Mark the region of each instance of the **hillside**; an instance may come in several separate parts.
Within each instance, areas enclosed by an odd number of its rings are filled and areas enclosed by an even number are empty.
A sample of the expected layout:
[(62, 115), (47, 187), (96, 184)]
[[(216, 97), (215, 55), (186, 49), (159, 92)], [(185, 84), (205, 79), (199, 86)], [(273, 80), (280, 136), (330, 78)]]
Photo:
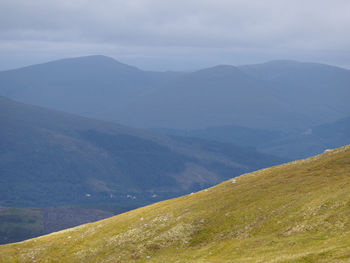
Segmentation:
[(259, 153), (253, 149), (202, 140), (174, 138), (106, 122), (94, 120), (15, 102), (0, 96), (0, 206), (45, 206), (110, 203), (117, 205), (134, 207), (177, 196), (207, 187), (242, 173), (281, 162), (279, 158)]
[(185, 130), (177, 129), (149, 129), (152, 131), (158, 132), (164, 134), (176, 136), (192, 137), (199, 138), (233, 144), (237, 145), (253, 147), (258, 147), (263, 144), (268, 144), (272, 141), (278, 140), (285, 135), (284, 133), (277, 131), (258, 129), (249, 128), (241, 126), (233, 125), (227, 125), (223, 126), (213, 126), (202, 129), (189, 129)]
[(235, 66), (217, 66), (214, 67), (184, 74), (179, 76), (173, 81), (161, 88), (155, 89), (139, 97), (135, 98), (135, 102), (132, 108), (127, 108), (130, 123), (134, 126), (142, 125), (143, 127), (160, 128), (177, 128), (182, 127), (186, 129), (226, 124), (233, 124), (251, 127), (269, 127), (273, 129), (279, 128), (280, 129), (296, 127), (302, 127), (305, 123), (314, 121), (298, 108), (294, 108), (292, 104), (286, 103), (275, 95), (276, 92), (270, 87), (268, 82), (261, 80), (256, 80)]
[(325, 150), (331, 148), (335, 148), (350, 144), (350, 117), (346, 117), (333, 122), (315, 126), (311, 126), (307, 129), (284, 132), (250, 128), (233, 125), (208, 127), (204, 129), (183, 130), (175, 129), (151, 129), (154, 131), (169, 135), (191, 137), (195, 137), (243, 146), (253, 147), (261, 152), (278, 156), (291, 160), (300, 159), (313, 155), (321, 153)]
[(350, 258), (349, 248), (350, 244), (350, 206), (349, 200), (350, 190), (350, 146), (345, 146), (307, 159), (293, 162), (246, 174), (203, 191), (172, 200), (165, 201), (122, 214), (108, 219), (15, 244), (0, 246), (0, 262), (221, 262), (349, 262)]
[(0, 94), (19, 101), (94, 118), (112, 121), (136, 127), (149, 128), (201, 129), (211, 126), (236, 125), (252, 128), (282, 130), (306, 129), (314, 126), (344, 118), (350, 115), (349, 99), (350, 71), (345, 69), (327, 65), (289, 61), (276, 61), (255, 65), (239, 66), (221, 65), (192, 72), (181, 73), (177, 72), (154, 72), (141, 70), (104, 56), (90, 56), (77, 58), (65, 59), (18, 69), (0, 72)]
[(298, 159), (307, 157), (309, 155), (313, 155), (321, 153), (326, 149), (339, 147), (350, 143), (350, 117), (346, 118), (343, 118), (334, 122), (328, 123), (322, 125), (312, 126), (305, 130), (285, 133), (278, 138), (257, 145), (257, 149), (262, 152), (279, 156), (290, 159)]
[(253, 65), (240, 66), (239, 69), (256, 79), (268, 82), (270, 87), (274, 90), (274, 94), (284, 103), (291, 104), (296, 108), (302, 109), (306, 115), (314, 117), (314, 122), (310, 123), (308, 127), (334, 121), (341, 118), (350, 116), (349, 105), (344, 98), (350, 96), (349, 86), (350, 84), (350, 72), (348, 69), (317, 63), (308, 63), (295, 61), (279, 60), (265, 63)]

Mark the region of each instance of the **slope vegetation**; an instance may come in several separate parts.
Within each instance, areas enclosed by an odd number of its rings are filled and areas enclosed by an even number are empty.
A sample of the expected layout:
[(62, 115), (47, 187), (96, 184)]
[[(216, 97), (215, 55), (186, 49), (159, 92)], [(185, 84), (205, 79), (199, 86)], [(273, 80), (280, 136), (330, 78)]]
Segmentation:
[(159, 203), (132, 211), (104, 220), (19, 243), (0, 246), (0, 262), (290, 262), (349, 262), (350, 258), (350, 146), (345, 146), (314, 157), (277, 166), (242, 175), (234, 180), (229, 180), (209, 189), (179, 198)]

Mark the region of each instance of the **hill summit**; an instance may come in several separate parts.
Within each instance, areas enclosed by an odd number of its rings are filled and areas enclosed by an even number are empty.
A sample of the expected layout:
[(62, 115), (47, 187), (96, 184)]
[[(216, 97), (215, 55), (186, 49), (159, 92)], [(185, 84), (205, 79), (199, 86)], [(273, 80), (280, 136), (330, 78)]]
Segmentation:
[(81, 226), (23, 242), (0, 247), (0, 262), (349, 262), (350, 258), (349, 248), (350, 242), (350, 146), (348, 145), (304, 160), (300, 160), (242, 175), (211, 188), (179, 198), (162, 202), (132, 211), (98, 222)]

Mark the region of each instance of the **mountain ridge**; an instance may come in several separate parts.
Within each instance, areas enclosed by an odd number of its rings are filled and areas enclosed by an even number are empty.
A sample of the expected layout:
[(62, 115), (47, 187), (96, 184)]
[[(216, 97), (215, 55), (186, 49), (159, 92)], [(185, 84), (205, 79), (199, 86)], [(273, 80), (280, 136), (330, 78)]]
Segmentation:
[(45, 62), (37, 64), (6, 70), (0, 71), (1, 72), (5, 72), (17, 70), (25, 70), (35, 68), (39, 68), (42, 66), (54, 66), (58, 64), (63, 64), (65, 65), (73, 63), (79, 64), (80, 63), (90, 63), (94, 66), (97, 66), (99, 62), (100, 63), (104, 62), (114, 66), (118, 66), (121, 68), (138, 70), (142, 71), (138, 68), (121, 62), (111, 57), (110, 57), (103, 55), (88, 55), (90, 56), (74, 57), (64, 58), (52, 61)]
[[(281, 61), (249, 66), (237, 66), (221, 65), (192, 72), (152, 72), (139, 69), (102, 56), (91, 56), (89, 57), (68, 59), (37, 65), (34, 73), (31, 66), (22, 69), (0, 72), (0, 94), (22, 102), (52, 108), (66, 112), (143, 128), (161, 127), (165, 128), (190, 129), (204, 128), (209, 126), (236, 125), (262, 129), (287, 130), (304, 129), (349, 116), (350, 110), (346, 98), (350, 96), (348, 88), (350, 81), (350, 71), (330, 66), (310, 63), (288, 62), (291, 67), (281, 67)], [(52, 66), (56, 70), (49, 70)]]

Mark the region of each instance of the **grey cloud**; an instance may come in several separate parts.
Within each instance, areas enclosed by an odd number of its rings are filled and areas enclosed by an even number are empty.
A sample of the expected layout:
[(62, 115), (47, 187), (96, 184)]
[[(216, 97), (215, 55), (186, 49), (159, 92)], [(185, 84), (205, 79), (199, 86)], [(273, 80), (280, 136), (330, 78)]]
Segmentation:
[(270, 55), (275, 50), (275, 55), (283, 54), (300, 55), (307, 52), (315, 52), (349, 50), (350, 42), (350, 0), (310, 0), (306, 1), (296, 0), (253, 0), (249, 1), (237, 0), (180, 0), (176, 1), (146, 0), (102, 0), (98, 1), (86, 0), (2, 0), (0, 4), (0, 54), (15, 49), (23, 52), (31, 46), (34, 53), (44, 46), (44, 50), (70, 55), (68, 50), (94, 51), (98, 53), (119, 54), (124, 50), (128, 54), (135, 52), (135, 56), (142, 56), (140, 52), (145, 51), (145, 56), (153, 54), (155, 50), (162, 48), (165, 56), (186, 49), (198, 53), (206, 49), (222, 53), (237, 53), (241, 50), (246, 53)]

